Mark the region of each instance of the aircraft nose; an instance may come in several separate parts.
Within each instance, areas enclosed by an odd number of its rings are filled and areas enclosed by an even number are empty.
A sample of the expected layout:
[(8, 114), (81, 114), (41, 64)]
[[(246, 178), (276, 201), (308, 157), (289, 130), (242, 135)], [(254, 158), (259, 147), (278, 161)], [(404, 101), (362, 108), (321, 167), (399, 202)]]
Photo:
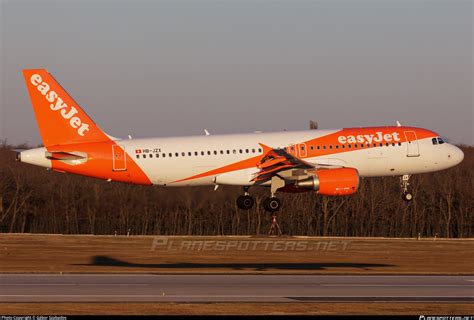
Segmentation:
[(452, 145), (449, 152), (448, 157), (449, 158), (452, 160), (454, 166), (462, 162), (464, 158), (464, 154), (462, 150), (456, 146)]

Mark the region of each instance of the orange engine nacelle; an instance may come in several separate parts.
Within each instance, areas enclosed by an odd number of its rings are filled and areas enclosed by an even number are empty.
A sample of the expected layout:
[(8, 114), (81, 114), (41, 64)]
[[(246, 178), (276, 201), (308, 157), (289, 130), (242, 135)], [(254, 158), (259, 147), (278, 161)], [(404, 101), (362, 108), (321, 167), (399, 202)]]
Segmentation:
[(353, 168), (341, 168), (335, 169), (320, 170), (316, 171), (316, 175), (303, 180), (296, 181), (294, 187), (300, 189), (313, 190), (317, 191), (318, 194), (332, 196), (348, 195), (353, 194), (357, 191), (359, 184), (359, 175), (357, 170)]

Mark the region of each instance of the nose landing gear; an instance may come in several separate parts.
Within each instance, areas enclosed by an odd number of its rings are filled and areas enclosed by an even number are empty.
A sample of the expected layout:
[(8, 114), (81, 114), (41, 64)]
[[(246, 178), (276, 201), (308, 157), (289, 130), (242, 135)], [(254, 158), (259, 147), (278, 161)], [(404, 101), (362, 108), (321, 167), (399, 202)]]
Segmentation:
[(413, 197), (412, 193), (408, 192), (402, 194), (402, 199), (407, 202), (408, 202), (412, 201)]
[(410, 175), (403, 175), (400, 179), (400, 183), (402, 191), (402, 199), (407, 202), (411, 202), (413, 199), (413, 195), (411, 191), (409, 189), (409, 182)]

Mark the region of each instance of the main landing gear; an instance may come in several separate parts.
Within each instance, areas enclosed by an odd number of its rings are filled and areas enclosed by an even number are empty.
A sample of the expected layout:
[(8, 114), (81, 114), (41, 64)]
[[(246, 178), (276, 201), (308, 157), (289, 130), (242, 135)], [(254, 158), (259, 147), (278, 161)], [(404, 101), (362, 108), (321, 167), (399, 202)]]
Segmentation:
[(276, 198), (275, 194), (277, 190), (285, 186), (285, 182), (284, 179), (278, 176), (273, 176), (271, 179), (271, 183), (270, 188), (271, 196), (265, 199), (262, 204), (264, 209), (269, 212), (273, 213), (279, 210), (281, 206), (281, 201), (277, 198)]
[(237, 199), (237, 205), (240, 209), (245, 210), (250, 210), (254, 205), (255, 201), (253, 197), (248, 193), (249, 187), (244, 187), (244, 195), (239, 196)]
[(403, 175), (400, 180), (401, 187), (402, 191), (402, 199), (407, 202), (411, 202), (413, 199), (413, 195), (411, 191), (409, 191), (409, 182), (410, 175)]
[(281, 206), (281, 204), (280, 200), (273, 195), (272, 196), (265, 199), (262, 204), (264, 209), (269, 212), (275, 212), (279, 210)]
[[(244, 187), (244, 195), (240, 195), (237, 199), (237, 207), (243, 210), (249, 210), (254, 206), (255, 202), (254, 198), (248, 193), (249, 187)], [(273, 195), (265, 199), (262, 203), (263, 208), (267, 211), (272, 213), (277, 211), (281, 208), (281, 203), (279, 199), (274, 196), (274, 194), (271, 194)]]

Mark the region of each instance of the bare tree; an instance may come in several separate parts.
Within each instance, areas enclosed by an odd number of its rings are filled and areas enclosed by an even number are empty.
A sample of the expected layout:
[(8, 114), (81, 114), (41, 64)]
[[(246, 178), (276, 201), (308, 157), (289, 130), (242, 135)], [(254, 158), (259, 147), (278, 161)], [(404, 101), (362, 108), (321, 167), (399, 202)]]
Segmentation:
[[(222, 235), (263, 234), (268, 231), (272, 217), (260, 207), (262, 199), (268, 195), (268, 191), (255, 188), (256, 206), (249, 211), (238, 211), (234, 199), (242, 190), (236, 187), (223, 187), (214, 192), (207, 187), (195, 188), (166, 189), (106, 182), (80, 176), (60, 174), (32, 166), (15, 162), (15, 154), (7, 144), (0, 146), (0, 232), (68, 233), (125, 234), (130, 230), (135, 234)], [(474, 170), (474, 147), (461, 146), (465, 154), (465, 159), (459, 166), (440, 172), (415, 176), (411, 182), (415, 198), (408, 206), (401, 198), (397, 177), (363, 179), (357, 194), (347, 197), (322, 197), (312, 192), (297, 194), (280, 194), (283, 204), (282, 210), (278, 212), (278, 220), (283, 232), (288, 235), (367, 236), (416, 237), (419, 233), (423, 236), (432, 236), (437, 233), (441, 237), (474, 237)]]

